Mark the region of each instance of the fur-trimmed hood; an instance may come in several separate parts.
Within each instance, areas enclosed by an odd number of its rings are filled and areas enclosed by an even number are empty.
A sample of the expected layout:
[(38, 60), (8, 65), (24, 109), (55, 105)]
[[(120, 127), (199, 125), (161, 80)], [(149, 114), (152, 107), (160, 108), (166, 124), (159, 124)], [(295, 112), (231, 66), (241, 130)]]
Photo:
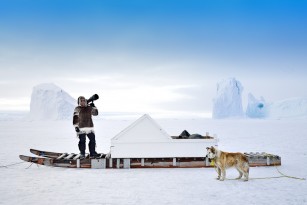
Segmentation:
[(79, 107), (80, 105), (81, 107), (81, 99), (84, 99), (85, 101), (85, 106), (87, 106), (87, 99), (83, 96), (79, 96), (77, 102)]

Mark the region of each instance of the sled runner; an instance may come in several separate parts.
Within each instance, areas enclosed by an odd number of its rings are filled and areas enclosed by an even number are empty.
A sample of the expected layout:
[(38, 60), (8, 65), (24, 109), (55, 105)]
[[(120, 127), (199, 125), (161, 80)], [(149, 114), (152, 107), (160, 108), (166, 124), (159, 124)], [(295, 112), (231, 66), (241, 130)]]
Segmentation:
[(53, 165), (53, 159), (49, 158), (33, 157), (26, 156), (22, 155), (19, 155), (20, 159), (21, 159), (27, 162), (30, 162), (42, 165), (51, 166)]

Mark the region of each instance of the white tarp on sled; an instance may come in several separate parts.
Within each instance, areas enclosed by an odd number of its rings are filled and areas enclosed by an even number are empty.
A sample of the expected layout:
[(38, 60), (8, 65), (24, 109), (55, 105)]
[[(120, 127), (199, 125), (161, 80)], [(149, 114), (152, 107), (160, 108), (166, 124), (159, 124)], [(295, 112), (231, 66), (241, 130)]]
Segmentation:
[(163, 130), (149, 115), (145, 114), (113, 138), (111, 140), (111, 158), (164, 158), (187, 157), (204, 157), (206, 154), (206, 147), (211, 146), (217, 146), (218, 141), (216, 138), (210, 139), (174, 139)]

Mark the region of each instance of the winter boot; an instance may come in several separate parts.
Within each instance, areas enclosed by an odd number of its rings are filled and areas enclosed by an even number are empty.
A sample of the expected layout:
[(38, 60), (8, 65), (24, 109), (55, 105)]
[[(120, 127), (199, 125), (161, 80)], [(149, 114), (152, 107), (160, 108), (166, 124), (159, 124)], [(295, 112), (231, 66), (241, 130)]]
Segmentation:
[(90, 154), (90, 158), (98, 158), (100, 155), (96, 152)]
[(82, 159), (80, 160), (85, 159), (85, 154), (80, 154), (79, 160), (80, 159)]

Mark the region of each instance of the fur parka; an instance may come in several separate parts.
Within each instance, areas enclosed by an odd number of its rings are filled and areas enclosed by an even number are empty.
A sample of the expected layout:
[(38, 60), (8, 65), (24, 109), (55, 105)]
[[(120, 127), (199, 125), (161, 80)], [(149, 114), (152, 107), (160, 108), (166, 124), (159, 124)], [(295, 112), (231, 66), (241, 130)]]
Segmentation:
[(77, 106), (74, 111), (73, 121), (73, 125), (76, 127), (83, 128), (90, 128), (94, 127), (94, 125), (92, 119), (92, 115), (95, 116), (99, 115), (98, 114), (98, 109), (95, 107), (87, 106), (85, 107)]

